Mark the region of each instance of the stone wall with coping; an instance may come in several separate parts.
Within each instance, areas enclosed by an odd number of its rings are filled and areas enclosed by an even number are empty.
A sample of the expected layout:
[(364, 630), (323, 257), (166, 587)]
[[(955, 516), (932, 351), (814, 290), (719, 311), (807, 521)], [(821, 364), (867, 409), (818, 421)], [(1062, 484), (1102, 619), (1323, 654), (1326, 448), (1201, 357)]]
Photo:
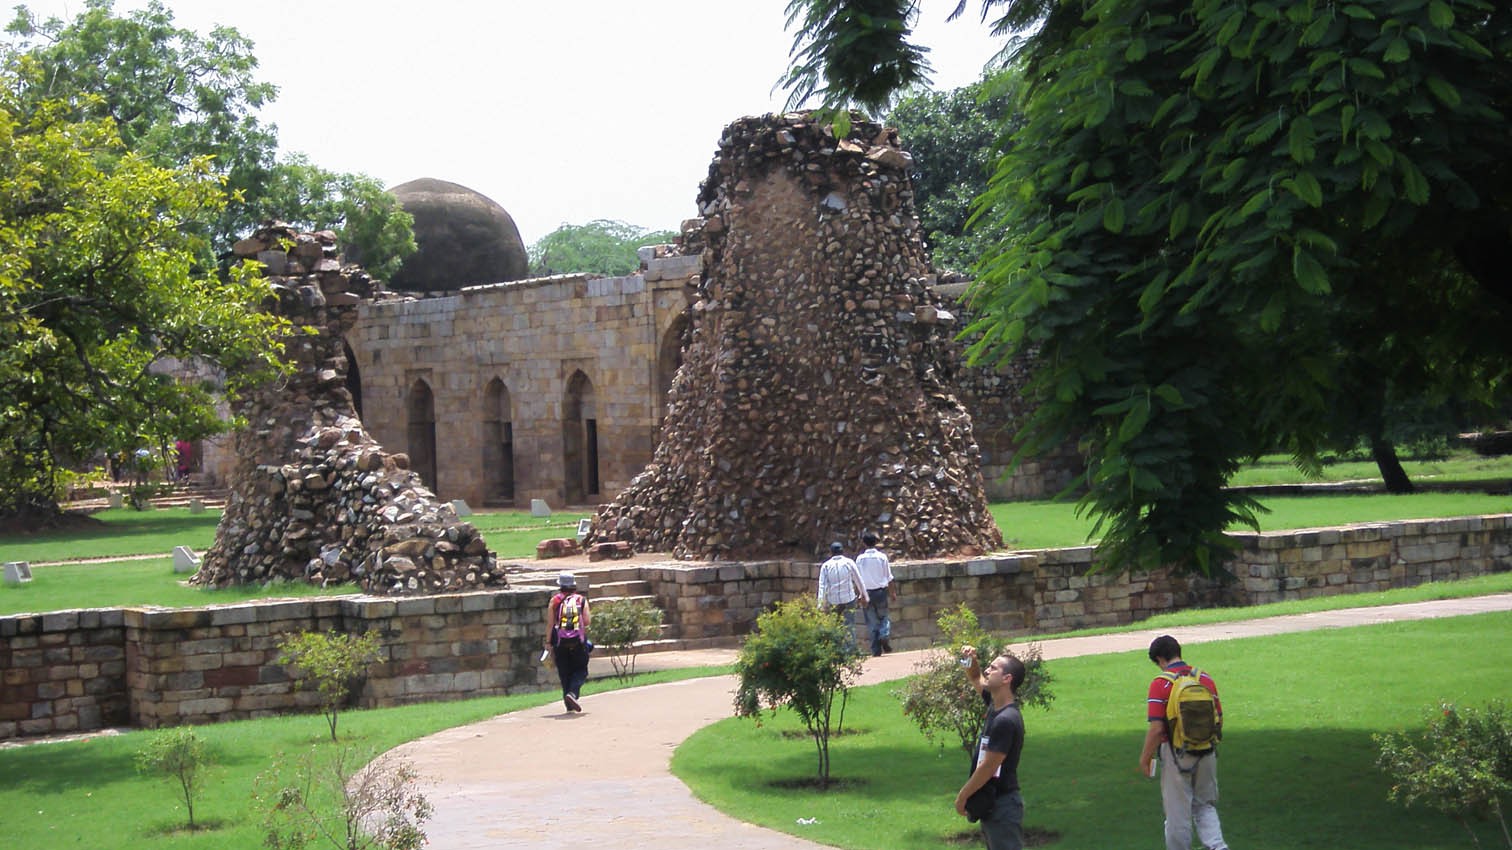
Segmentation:
[[(148, 727), (259, 717), (313, 708), (314, 694), (297, 689), (275, 657), (282, 636), (306, 630), (381, 631), (384, 654), (355, 698), (358, 706), (375, 707), (540, 689), (551, 681), (550, 670), (537, 662), (550, 587), (521, 587), (504, 590), (397, 599), (360, 596), (257, 602), (192, 609), (108, 609), (0, 616), (0, 739), (79, 731), (126, 724)], [(1512, 570), (1512, 513), (1462, 518), (1373, 523), (1338, 528), (1236, 535), (1241, 546), (1228, 566), (1237, 580), (1224, 584), (1155, 572), (1119, 576), (1087, 575), (1094, 559), (1091, 547), (1000, 554), (968, 560), (896, 563), (900, 597), (893, 609), (895, 646), (921, 649), (936, 638), (934, 621), (942, 611), (966, 601), (990, 631), (1020, 637), (1087, 627), (1123, 625), (1178, 608), (1236, 606), (1381, 590)], [(648, 586), (684, 646), (731, 646), (752, 629), (756, 616), (778, 601), (815, 593), (818, 565), (795, 560), (743, 563), (669, 563), (579, 572), (587, 584), (636, 578)]]

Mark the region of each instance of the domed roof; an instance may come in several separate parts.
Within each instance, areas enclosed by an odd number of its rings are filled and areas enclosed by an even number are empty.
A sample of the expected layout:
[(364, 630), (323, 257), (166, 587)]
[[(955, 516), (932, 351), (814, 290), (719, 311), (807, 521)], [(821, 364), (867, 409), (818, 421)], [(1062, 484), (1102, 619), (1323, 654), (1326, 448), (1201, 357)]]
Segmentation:
[(496, 202), (469, 188), (443, 180), (424, 178), (405, 183), (389, 190), (414, 220), (413, 230), (418, 249), (393, 276), (388, 285), (397, 290), (420, 291), (456, 290), (466, 286), (522, 279), (528, 276), (528, 257), (517, 227), (508, 212)]

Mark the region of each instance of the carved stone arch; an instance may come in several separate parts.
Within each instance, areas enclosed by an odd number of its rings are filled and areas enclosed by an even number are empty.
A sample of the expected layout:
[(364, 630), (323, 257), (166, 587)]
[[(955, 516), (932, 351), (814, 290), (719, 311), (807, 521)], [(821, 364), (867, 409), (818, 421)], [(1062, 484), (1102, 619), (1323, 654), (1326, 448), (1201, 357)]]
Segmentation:
[(411, 469), (419, 475), (423, 483), (434, 492), (438, 492), (436, 469), (436, 420), (434, 394), (425, 379), (416, 379), (409, 391), (406, 405), (408, 414), (407, 441)]
[(690, 326), (688, 317), (685, 313), (677, 315), (662, 337), (656, 369), (656, 395), (654, 407), (658, 429), (666, 414), (667, 400), (675, 376), (683, 361), (683, 352), (688, 342)]
[(568, 379), (565, 386), (562, 410), (564, 477), (563, 493), (566, 505), (584, 505), (599, 493), (598, 418), (593, 382), (580, 370), (576, 370)]
[(482, 454), (485, 492), (483, 501), (487, 505), (513, 505), (515, 497), (515, 478), (511, 395), (505, 383), (496, 376), (486, 386), (484, 404), (484, 436)]

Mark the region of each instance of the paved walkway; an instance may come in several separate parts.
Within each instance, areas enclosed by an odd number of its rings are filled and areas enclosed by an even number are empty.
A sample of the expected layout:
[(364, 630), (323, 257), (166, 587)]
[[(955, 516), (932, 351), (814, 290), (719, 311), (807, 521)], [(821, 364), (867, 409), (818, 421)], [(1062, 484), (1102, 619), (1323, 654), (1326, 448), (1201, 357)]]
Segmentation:
[[(735, 677), (722, 676), (595, 694), (590, 683), (581, 714), (565, 714), (559, 703), (518, 712), (446, 731), (403, 745), (396, 752), (413, 760), (422, 773), (440, 780), (426, 792), (436, 811), (426, 828), (432, 849), (443, 850), (569, 846), (657, 847), (661, 850), (800, 850), (823, 846), (731, 819), (699, 801), (667, 770), (673, 750), (697, 729), (731, 715)], [(1473, 598), (1344, 610), (1174, 629), (1184, 646), (1227, 639), (1357, 625), (1512, 610), (1512, 593)], [(1144, 649), (1159, 631), (1142, 630), (1111, 635), (1040, 641), (1045, 659)], [(639, 668), (728, 663), (736, 657), (733, 649), (643, 655)], [(922, 652), (907, 652), (867, 660), (862, 685), (908, 676)]]

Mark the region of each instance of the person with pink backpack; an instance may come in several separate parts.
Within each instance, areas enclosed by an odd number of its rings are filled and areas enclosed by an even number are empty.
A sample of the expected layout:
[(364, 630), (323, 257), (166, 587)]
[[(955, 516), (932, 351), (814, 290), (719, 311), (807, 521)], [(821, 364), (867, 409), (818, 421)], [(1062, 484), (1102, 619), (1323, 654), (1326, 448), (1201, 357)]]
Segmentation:
[(577, 588), (575, 576), (570, 573), (561, 573), (558, 578), (558, 592), (553, 595), (548, 606), (547, 619), (549, 630), (545, 646), (552, 651), (562, 690), (564, 704), (568, 712), (582, 712), (579, 698), (588, 673), (589, 655), (593, 647), (587, 636), (591, 617), (589, 602)]

